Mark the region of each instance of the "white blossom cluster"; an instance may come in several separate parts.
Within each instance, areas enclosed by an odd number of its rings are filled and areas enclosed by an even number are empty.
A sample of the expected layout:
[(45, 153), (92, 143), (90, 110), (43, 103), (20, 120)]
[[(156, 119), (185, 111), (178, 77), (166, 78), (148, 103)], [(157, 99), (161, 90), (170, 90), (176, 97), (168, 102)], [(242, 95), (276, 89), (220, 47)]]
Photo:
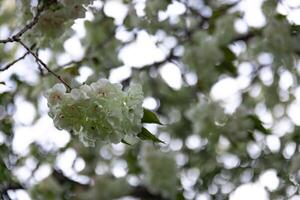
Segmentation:
[(48, 105), (50, 109), (49, 116), (53, 118), (55, 126), (59, 129), (63, 129), (79, 135), (80, 140), (87, 146), (94, 146), (96, 142), (113, 143), (119, 143), (122, 139), (129, 140), (136, 137), (136, 135), (140, 132), (142, 127), (141, 120), (143, 116), (143, 110), (142, 106), (143, 98), (143, 94), (141, 86), (136, 84), (131, 85), (125, 92), (120, 84), (112, 84), (106, 79), (101, 79), (89, 85), (83, 85), (76, 89), (72, 89), (70, 93), (67, 93), (65, 86), (62, 84), (57, 84), (47, 92), (46, 97), (48, 101)]
[(160, 194), (166, 198), (175, 199), (176, 193), (177, 187), (176, 189), (177, 181), (177, 168), (175, 160), (172, 154), (164, 152), (154, 149), (153, 145), (145, 144), (142, 149), (140, 164), (144, 171), (145, 176), (144, 182), (151, 192), (158, 194)]
[[(94, 0), (60, 0), (56, 1), (43, 1), (44, 7), (43, 11), (38, 19), (38, 22), (31, 32), (26, 33), (27, 37), (29, 41), (38, 39), (41, 44), (52, 44), (54, 38), (57, 38), (64, 34), (65, 30), (71, 27), (75, 19), (80, 18), (84, 18), (86, 10), (85, 6), (90, 4)], [(26, 21), (31, 20), (35, 15), (37, 11), (37, 5), (33, 5), (30, 0), (17, 0), (16, 7), (20, 11), (19, 16), (20, 20), (23, 21), (22, 17), (26, 18)]]

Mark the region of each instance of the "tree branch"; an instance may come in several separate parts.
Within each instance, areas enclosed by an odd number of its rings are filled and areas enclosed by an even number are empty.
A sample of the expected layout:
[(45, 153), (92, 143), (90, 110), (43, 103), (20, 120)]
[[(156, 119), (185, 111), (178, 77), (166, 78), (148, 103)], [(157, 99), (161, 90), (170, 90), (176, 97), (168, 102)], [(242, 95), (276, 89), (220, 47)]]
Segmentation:
[[(20, 57), (9, 63), (0, 69), (0, 71), (4, 71), (8, 69), (15, 64), (26, 57), (29, 53), (30, 52), (27, 52), (23, 54), (24, 55)], [(34, 44), (29, 48), (33, 50), (35, 48), (36, 44)]]
[(2, 68), (1, 67), (0, 71), (4, 71), (8, 69), (15, 64), (26, 57), (29, 53), (30, 52), (26, 52), (24, 55), (9, 63)]
[(31, 22), (30, 22), (17, 33), (11, 38), (20, 38), (23, 34), (29, 30), (35, 25), (37, 24), (40, 16), (44, 9), (44, 6), (39, 7), (39, 4), (38, 7), (37, 12), (36, 14), (32, 20)]
[(21, 58), (19, 58), (8, 65), (9, 66), (4, 67), (2, 71), (6, 70), (7, 69), (20, 60), (25, 58), (28, 54), (30, 54), (35, 58), (38, 65), (39, 65), (39, 63), (51, 74), (54, 76), (67, 87), (68, 91), (72, 89), (66, 81), (65, 81), (58, 75), (49, 68), (28, 46), (22, 42), (20, 38), (23, 34), (29, 30), (37, 24), (40, 16), (44, 9), (44, 6), (39, 6), (41, 1), (39, 1), (38, 6), (37, 12), (36, 14), (30, 22), (18, 32), (12, 36), (4, 40), (0, 40), (0, 43), (17, 42), (23, 46), (27, 51), (26, 55), (25, 53)]
[[(43, 76), (44, 76), (44, 72), (41, 65), (38, 61), (37, 59), (36, 62), (38, 66), (39, 72), (40, 70), (40, 75)], [(37, 57), (39, 57), (39, 49), (37, 49), (36, 52)]]
[[(42, 6), (40, 7), (38, 3), (38, 7), (36, 15), (34, 16), (32, 20), (19, 31), (15, 34), (12, 36), (4, 40), (0, 40), (0, 43), (5, 43), (3, 44), (7, 43), (12, 42), (17, 42), (18, 39), (26, 32), (32, 28), (37, 24), (40, 16), (44, 9), (44, 6)], [(41, 2), (40, 0), (39, 3)]]
[(57, 74), (50, 69), (47, 65), (47, 64), (44, 63), (30, 48), (19, 39), (17, 39), (17, 42), (23, 46), (36, 60), (38, 62), (51, 74), (55, 77), (62, 83), (66, 86), (68, 90), (71, 90), (72, 89), (70, 85)]

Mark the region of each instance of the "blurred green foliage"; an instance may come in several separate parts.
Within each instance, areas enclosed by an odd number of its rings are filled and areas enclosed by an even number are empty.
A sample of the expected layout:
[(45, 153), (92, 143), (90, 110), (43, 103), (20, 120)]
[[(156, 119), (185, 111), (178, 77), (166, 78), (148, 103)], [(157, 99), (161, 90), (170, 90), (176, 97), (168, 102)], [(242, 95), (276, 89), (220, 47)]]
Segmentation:
[[(17, 107), (15, 99), (21, 97), (32, 104), (37, 112), (31, 125), (35, 125), (45, 113), (40, 105), (45, 91), (52, 87), (58, 81), (43, 69), (41, 73), (35, 60), (31, 59), (31, 67), (36, 69), (37, 80), (31, 82), (11, 67), (0, 73), (0, 194), (3, 199), (11, 199), (9, 193), (18, 189), (23, 189), (34, 199), (94, 199), (109, 200), (124, 197), (135, 197), (139, 199), (194, 199), (201, 194), (205, 194), (212, 199), (228, 199), (230, 193), (244, 183), (259, 181), (259, 177), (267, 170), (274, 169), (280, 184), (273, 190), (267, 189), (270, 199), (284, 199), (291, 198), (299, 192), (300, 173), (299, 136), (299, 123), (290, 117), (299, 101), (299, 79), (300, 31), (299, 25), (292, 22), (288, 16), (278, 12), (278, 7), (284, 5), (285, 1), (268, 0), (261, 4), (266, 23), (258, 27), (247, 26), (246, 30), (242, 32), (236, 28), (237, 22), (244, 21), (244, 12), (238, 8), (243, 1), (199, 0), (177, 0), (115, 1), (126, 7), (126, 14), (120, 23), (104, 8), (112, 1), (105, 0), (91, 1), (59, 0), (43, 1), (1, 0), (0, 5), (0, 31), (4, 30), (11, 35), (26, 25), (35, 15), (37, 8), (36, 2), (45, 7), (40, 20), (20, 38), (30, 45), (35, 44), (34, 52), (45, 50), (50, 52), (47, 66), (75, 88), (82, 84), (78, 78), (87, 67), (92, 73), (85, 82), (89, 84), (103, 77), (108, 78), (112, 70), (125, 65), (119, 55), (122, 50), (135, 42), (142, 31), (154, 37), (156, 47), (165, 51), (165, 58), (140, 67), (130, 65), (131, 74), (120, 82), (126, 89), (131, 81), (143, 85), (144, 97), (150, 97), (156, 102), (154, 108), (144, 110), (143, 122), (147, 124), (138, 137), (142, 140), (129, 146), (126, 141), (117, 145), (97, 145), (92, 148), (85, 147), (72, 135), (66, 146), (53, 148), (35, 141), (28, 147), (29, 151), (21, 155), (15, 152), (13, 146), (16, 129), (21, 126), (14, 114)], [(82, 19), (85, 35), (80, 41), (84, 54), (82, 59), (61, 65), (58, 58), (65, 53), (64, 42), (77, 34), (71, 27), (77, 17)], [(224, 79), (234, 80), (238, 87), (236, 107), (230, 111), (225, 109), (229, 107), (225, 100), (216, 100), (212, 95), (215, 84)], [(182, 82), (180, 89), (174, 88), (165, 81), (161, 72), (165, 64), (174, 64), (180, 71)], [(18, 57), (19, 43), (0, 44), (0, 69)], [(71, 149), (75, 154), (72, 172), (61, 169), (57, 163), (60, 156)], [(32, 175), (25, 180), (17, 174), (18, 169), (24, 168), (29, 160), (34, 160), (35, 166), (28, 169)], [(37, 178), (38, 170), (47, 165), (50, 169), (49, 175), (41, 180)], [(177, 5), (182, 12), (171, 15), (167, 14)], [(80, 169), (75, 168), (76, 162), (84, 163)], [(269, 143), (273, 140), (279, 141), (279, 146)], [(224, 93), (232, 89), (224, 87)], [(145, 140), (157, 142), (149, 144)], [(83, 20), (84, 15), (90, 16)], [(119, 36), (126, 35), (125, 39)], [(171, 37), (175, 42), (170, 42)]]

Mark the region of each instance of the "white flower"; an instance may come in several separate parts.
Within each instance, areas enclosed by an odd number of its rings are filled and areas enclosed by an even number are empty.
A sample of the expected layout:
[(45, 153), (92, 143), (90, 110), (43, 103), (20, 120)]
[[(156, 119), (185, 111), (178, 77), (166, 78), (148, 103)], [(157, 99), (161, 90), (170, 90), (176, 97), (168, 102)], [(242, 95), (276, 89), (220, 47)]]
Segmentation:
[(103, 81), (100, 81), (100, 80), (96, 82), (91, 84), (91, 86), (92, 90), (95, 95), (106, 96), (107, 94), (107, 83)]
[(79, 100), (84, 98), (84, 95), (80, 89), (72, 89), (70, 93), (72, 98), (75, 100)]
[(119, 84), (113, 84), (105, 79), (100, 79), (100, 80), (90, 85), (83, 85), (78, 88), (72, 89), (70, 93), (66, 93), (66, 89), (56, 85), (49, 92), (48, 104), (50, 108), (49, 116), (53, 118), (55, 126), (60, 129), (64, 129), (79, 135), (79, 139), (87, 146), (94, 146), (96, 142), (113, 143), (118, 143), (125, 138), (133, 142), (138, 133), (141, 131), (142, 125), (141, 120), (143, 116), (143, 110), (142, 106), (143, 98), (143, 93), (140, 85), (130, 86), (128, 91), (122, 91), (122, 86)]
[(54, 87), (45, 94), (47, 95), (45, 95), (47, 99), (49, 104), (51, 105), (55, 105), (62, 101), (66, 92), (66, 89), (64, 85), (60, 83), (55, 85), (54, 86)]
[(81, 86), (80, 85), (80, 90), (81, 90), (85, 97), (86, 98), (90, 98), (88, 97), (92, 96), (92, 90), (91, 86), (85, 84)]

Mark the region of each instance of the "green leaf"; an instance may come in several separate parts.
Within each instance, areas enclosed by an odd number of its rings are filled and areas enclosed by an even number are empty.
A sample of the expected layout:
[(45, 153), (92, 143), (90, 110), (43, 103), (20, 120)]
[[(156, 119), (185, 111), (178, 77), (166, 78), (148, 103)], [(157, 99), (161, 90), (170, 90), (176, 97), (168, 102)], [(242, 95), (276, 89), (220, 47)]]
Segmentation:
[(76, 76), (80, 75), (78, 69), (78, 67), (77, 66), (73, 64), (72, 66), (71, 64), (71, 66), (64, 69), (65, 74), (66, 73), (69, 73), (71, 75)]
[(218, 65), (216, 66), (217, 70), (218, 70), (223, 73), (225, 72), (225, 73), (227, 72), (235, 76), (237, 76), (237, 72), (236, 68), (232, 62), (229, 62), (226, 60), (224, 61)]
[(270, 134), (269, 130), (268, 130), (263, 126), (263, 122), (255, 115), (248, 115), (247, 118), (251, 120), (253, 122), (254, 126), (254, 128), (260, 131), (265, 134)]
[(236, 55), (227, 47), (222, 47), (221, 49), (225, 57), (225, 60), (218, 65), (216, 66), (217, 70), (218, 70), (223, 73), (225, 72), (229, 72), (231, 74), (236, 76), (237, 74), (237, 70), (233, 63), (234, 60), (236, 60)]
[(226, 57), (227, 62), (231, 62), (235, 60), (236, 59), (236, 55), (227, 47), (223, 47), (221, 48), (223, 53), (224, 53), (225, 59)]
[(153, 123), (162, 125), (162, 124), (159, 119), (155, 113), (149, 110), (144, 108), (144, 114), (142, 119), (142, 123)]
[(177, 192), (176, 199), (177, 200), (185, 200), (184, 196), (182, 192), (178, 193)]
[(139, 164), (138, 163), (138, 153), (139, 153), (137, 148), (129, 148), (127, 152), (126, 152), (124, 156), (125, 156), (126, 161), (128, 165), (128, 173), (131, 174), (135, 174), (142, 173), (142, 170)]
[(137, 135), (141, 140), (150, 140), (154, 142), (156, 142), (165, 143), (159, 139), (153, 134), (145, 128), (143, 127), (141, 132)]

